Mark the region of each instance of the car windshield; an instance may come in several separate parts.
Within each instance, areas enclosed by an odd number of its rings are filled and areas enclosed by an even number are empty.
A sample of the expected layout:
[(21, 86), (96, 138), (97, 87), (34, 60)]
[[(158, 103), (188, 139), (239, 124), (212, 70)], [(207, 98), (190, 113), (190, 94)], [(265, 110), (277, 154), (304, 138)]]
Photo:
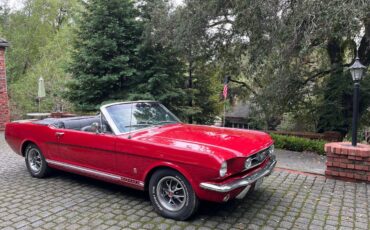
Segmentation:
[(174, 123), (178, 123), (179, 119), (170, 112), (162, 105), (160, 103), (150, 102), (139, 102), (137, 103), (118, 104), (107, 107), (107, 111), (109, 115), (121, 133), (127, 132), (144, 128), (151, 126), (169, 124)]

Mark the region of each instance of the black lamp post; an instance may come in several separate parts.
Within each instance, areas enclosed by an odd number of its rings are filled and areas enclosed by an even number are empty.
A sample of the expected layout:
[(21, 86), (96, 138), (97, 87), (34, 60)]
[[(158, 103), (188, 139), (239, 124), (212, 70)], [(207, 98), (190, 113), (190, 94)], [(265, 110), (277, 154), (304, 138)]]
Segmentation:
[(352, 146), (356, 146), (357, 142), (357, 126), (358, 122), (359, 104), (359, 94), (360, 80), (362, 79), (363, 73), (366, 68), (364, 65), (362, 65), (358, 56), (356, 56), (355, 61), (349, 68), (352, 78), (354, 82), (354, 90), (353, 105), (353, 109), (352, 130)]

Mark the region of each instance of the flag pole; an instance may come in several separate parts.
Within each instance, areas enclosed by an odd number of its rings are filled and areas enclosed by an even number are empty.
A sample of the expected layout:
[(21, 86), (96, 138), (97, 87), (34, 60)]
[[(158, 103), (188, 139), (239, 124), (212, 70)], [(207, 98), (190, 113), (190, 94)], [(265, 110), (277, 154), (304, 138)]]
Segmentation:
[(221, 126), (225, 127), (226, 121), (226, 99), (224, 99), (224, 114), (223, 125)]
[(229, 77), (227, 76), (225, 76), (224, 81), (223, 95), (224, 101), (224, 114), (223, 118), (224, 117), (222, 126), (225, 127), (226, 123), (226, 101), (228, 93), (228, 87)]

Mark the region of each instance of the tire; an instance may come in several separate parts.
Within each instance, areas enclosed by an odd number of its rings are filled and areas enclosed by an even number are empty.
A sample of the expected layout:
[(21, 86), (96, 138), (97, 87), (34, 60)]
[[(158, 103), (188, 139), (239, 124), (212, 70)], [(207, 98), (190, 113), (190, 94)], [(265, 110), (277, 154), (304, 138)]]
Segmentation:
[(154, 207), (155, 211), (159, 214), (164, 217), (173, 219), (178, 220), (185, 220), (191, 217), (196, 211), (199, 205), (199, 201), (193, 189), (190, 184), (183, 175), (176, 171), (169, 169), (163, 169), (155, 172), (152, 176), (149, 183), (149, 193), (150, 199)]
[(41, 151), (37, 146), (33, 144), (29, 144), (26, 148), (25, 155), (25, 159), (27, 168), (32, 177), (40, 178), (44, 178), (45, 177), (49, 174), (50, 170), (50, 169), (47, 165), (47, 163)]

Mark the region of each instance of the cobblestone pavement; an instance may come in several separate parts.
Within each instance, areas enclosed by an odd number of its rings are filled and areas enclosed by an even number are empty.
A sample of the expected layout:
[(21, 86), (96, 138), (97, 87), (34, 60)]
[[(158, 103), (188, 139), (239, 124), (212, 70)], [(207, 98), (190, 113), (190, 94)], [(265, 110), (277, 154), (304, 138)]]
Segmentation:
[(275, 171), (270, 177), (266, 178), (260, 189), (241, 201), (233, 201), (226, 204), (220, 204), (202, 203), (199, 212), (189, 221), (181, 222), (163, 218), (157, 215), (153, 210), (148, 197), (145, 193), (63, 172), (56, 172), (47, 179), (37, 179), (30, 177), (26, 169), (23, 158), (13, 153), (4, 143), (3, 134), (0, 132), (0, 229), (120, 229), (124, 228), (131, 229), (298, 229), (370, 229), (370, 184), (344, 182), (323, 178), (325, 177), (289, 173), (285, 171)]

